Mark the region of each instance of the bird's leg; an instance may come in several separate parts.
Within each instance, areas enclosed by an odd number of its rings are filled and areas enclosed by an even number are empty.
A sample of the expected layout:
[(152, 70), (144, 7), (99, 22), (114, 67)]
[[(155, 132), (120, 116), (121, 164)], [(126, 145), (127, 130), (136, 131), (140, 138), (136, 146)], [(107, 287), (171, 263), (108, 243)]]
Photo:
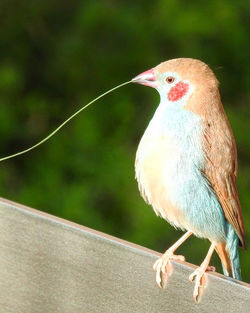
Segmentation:
[(173, 245), (154, 263), (153, 268), (155, 272), (156, 270), (156, 281), (157, 285), (161, 288), (164, 288), (166, 285), (167, 277), (171, 275), (172, 271), (172, 268), (170, 262), (172, 260), (186, 261), (185, 260), (184, 256), (180, 255), (175, 255), (174, 253), (177, 249), (192, 233), (191, 231), (188, 231)]
[(215, 267), (211, 266), (209, 266), (209, 263), (212, 255), (215, 248), (215, 244), (213, 243), (212, 243), (204, 260), (198, 268), (189, 276), (189, 280), (192, 281), (196, 280), (195, 281), (195, 285), (193, 294), (193, 298), (195, 302), (198, 302), (203, 292), (203, 288), (206, 287), (207, 281), (207, 277), (205, 273), (206, 272), (210, 271), (214, 272), (215, 271)]

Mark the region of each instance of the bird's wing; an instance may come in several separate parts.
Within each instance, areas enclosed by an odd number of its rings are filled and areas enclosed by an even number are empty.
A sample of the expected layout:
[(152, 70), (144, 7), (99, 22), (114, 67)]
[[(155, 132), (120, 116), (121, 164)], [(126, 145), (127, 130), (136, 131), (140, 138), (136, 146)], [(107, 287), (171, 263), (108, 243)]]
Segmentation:
[(243, 247), (245, 247), (244, 234), (244, 229), (242, 213), (236, 183), (237, 172), (238, 170), (236, 145), (232, 130), (222, 106), (215, 119), (206, 119), (204, 127), (204, 149), (206, 153), (206, 165), (203, 170), (206, 177), (209, 181), (215, 192), (221, 204), (226, 219), (233, 227), (238, 236)]

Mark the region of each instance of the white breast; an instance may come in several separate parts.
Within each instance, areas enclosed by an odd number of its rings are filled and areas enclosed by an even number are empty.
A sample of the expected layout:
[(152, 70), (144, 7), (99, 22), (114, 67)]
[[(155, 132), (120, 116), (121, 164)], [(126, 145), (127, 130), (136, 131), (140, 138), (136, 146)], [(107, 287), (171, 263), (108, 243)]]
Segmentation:
[(150, 124), (141, 140), (137, 151), (135, 167), (136, 171), (136, 176), (141, 194), (147, 203), (151, 204), (156, 214), (161, 216), (177, 227), (181, 227), (181, 213), (173, 202), (169, 193), (171, 189), (170, 182), (170, 178), (175, 167), (175, 165), (173, 161), (178, 153), (178, 148), (170, 142), (171, 140), (163, 136), (154, 129)]
[(181, 125), (181, 120), (178, 124), (174, 119), (177, 116), (168, 116), (166, 121), (162, 115), (163, 112), (156, 111), (154, 116), (140, 141), (136, 155), (136, 160), (135, 164), (136, 176), (141, 194), (146, 202), (152, 206), (156, 214), (167, 220), (176, 227), (185, 228), (185, 217), (182, 208), (178, 206), (178, 186), (186, 177), (182, 178), (183, 174), (188, 176), (189, 166), (189, 160), (187, 159), (189, 154), (189, 149), (184, 137), (188, 135), (189, 124)]

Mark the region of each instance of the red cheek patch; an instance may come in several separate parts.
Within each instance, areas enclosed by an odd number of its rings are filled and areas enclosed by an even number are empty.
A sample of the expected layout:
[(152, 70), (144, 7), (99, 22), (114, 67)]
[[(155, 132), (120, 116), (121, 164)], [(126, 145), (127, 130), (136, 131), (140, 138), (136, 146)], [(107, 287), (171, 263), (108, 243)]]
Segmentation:
[(175, 86), (171, 88), (167, 96), (168, 100), (171, 101), (176, 101), (182, 98), (187, 92), (189, 87), (187, 83), (182, 82), (178, 82)]

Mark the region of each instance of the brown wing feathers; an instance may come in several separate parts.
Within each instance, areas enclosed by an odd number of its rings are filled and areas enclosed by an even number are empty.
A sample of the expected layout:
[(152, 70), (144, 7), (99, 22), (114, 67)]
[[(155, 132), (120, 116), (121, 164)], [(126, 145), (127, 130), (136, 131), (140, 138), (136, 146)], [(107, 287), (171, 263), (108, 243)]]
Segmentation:
[(205, 176), (207, 177), (219, 200), (223, 210), (226, 219), (232, 225), (240, 240), (242, 246), (245, 247), (244, 232), (244, 228), (241, 208), (236, 184), (237, 168), (237, 157), (236, 146), (232, 131), (224, 111), (221, 104), (220, 108), (221, 112), (215, 117), (217, 118), (208, 122), (205, 126), (204, 140), (206, 155), (206, 165), (204, 171)]

